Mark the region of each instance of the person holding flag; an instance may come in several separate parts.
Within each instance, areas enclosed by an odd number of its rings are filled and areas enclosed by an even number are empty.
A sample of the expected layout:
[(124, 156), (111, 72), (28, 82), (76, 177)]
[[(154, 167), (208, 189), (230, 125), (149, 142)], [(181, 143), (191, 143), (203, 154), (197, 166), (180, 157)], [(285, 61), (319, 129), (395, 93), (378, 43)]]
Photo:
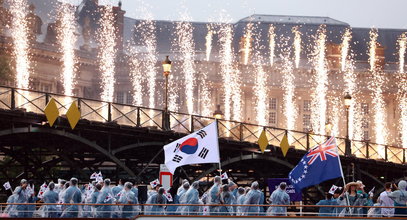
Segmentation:
[[(112, 204), (113, 202), (114, 197), (111, 190), (110, 185), (110, 179), (105, 179), (104, 181), (104, 185), (99, 195), (98, 196), (97, 203), (100, 204)], [(109, 218), (111, 217), (112, 207), (111, 205), (102, 205), (104, 206), (99, 206), (97, 210), (102, 218)]]
[[(344, 178), (341, 164), (335, 137), (331, 136), (328, 140), (321, 144), (309, 150), (303, 157), (297, 165), (289, 174), (289, 180), (296, 189), (300, 191), (304, 188), (311, 186), (313, 186), (325, 181), (341, 177), (345, 186), (345, 182)], [(349, 205), (349, 202), (345, 203)], [(348, 198), (345, 199), (348, 201)]]
[[(96, 183), (95, 188), (92, 194), (91, 195), (91, 203), (93, 204), (97, 204), (97, 200), (99, 196), (100, 192), (102, 189), (102, 185), (98, 183)], [(100, 212), (97, 212), (102, 208), (99, 206), (94, 205), (93, 207), (92, 205), (92, 216), (96, 218), (101, 218)]]
[(401, 180), (398, 184), (398, 187), (394, 187), (396, 188), (396, 190), (388, 195), (388, 197), (392, 199), (394, 201), (395, 211), (395, 217), (405, 217), (407, 214), (407, 209), (402, 207), (406, 207), (407, 199), (407, 183), (405, 180)]
[[(20, 182), (20, 186), (16, 187), (13, 193), (14, 197), (15, 195), (14, 202), (17, 203), (26, 203), (28, 202), (28, 198), (29, 196), (27, 192), (28, 182), (27, 180), (23, 179)], [(15, 209), (17, 213), (17, 217), (20, 218), (24, 218), (27, 210), (27, 205), (23, 205), (19, 204), (21, 205), (16, 205)]]
[[(31, 189), (26, 191), (27, 193), (28, 198), (27, 203), (36, 203), (39, 197), (35, 196), (34, 186), (34, 182), (33, 180), (29, 180), (29, 182), (28, 187)], [(36, 210), (36, 206), (35, 204), (33, 205), (27, 205), (27, 210), (24, 216), (26, 217), (24, 218), (32, 218), (35, 210)]]
[(229, 206), (232, 204), (233, 200), (233, 196), (231, 192), (230, 193), (228, 184), (224, 184), (222, 187), (222, 190), (220, 198), (221, 202), (222, 205), (223, 203), (223, 206), (220, 206), (220, 208), (219, 213), (222, 215), (226, 215), (231, 216), (229, 215), (234, 215), (234, 211), (232, 206)]
[(161, 188), (159, 188), (158, 192), (151, 197), (151, 203), (149, 204), (154, 204), (149, 212), (145, 213), (147, 215), (164, 215), (165, 213), (165, 208), (164, 204), (168, 203), (167, 202), (167, 199), (164, 194), (165, 190), (162, 186)]
[(210, 215), (216, 215), (219, 211), (219, 206), (213, 206), (214, 205), (219, 205), (220, 203), (220, 198), (221, 188), (220, 190), (221, 184), (221, 177), (219, 176), (215, 176), (214, 179), (214, 183), (212, 187), (210, 189), (208, 195), (208, 200), (209, 198), (208, 204), (213, 205), (208, 207), (210, 208), (209, 209)]

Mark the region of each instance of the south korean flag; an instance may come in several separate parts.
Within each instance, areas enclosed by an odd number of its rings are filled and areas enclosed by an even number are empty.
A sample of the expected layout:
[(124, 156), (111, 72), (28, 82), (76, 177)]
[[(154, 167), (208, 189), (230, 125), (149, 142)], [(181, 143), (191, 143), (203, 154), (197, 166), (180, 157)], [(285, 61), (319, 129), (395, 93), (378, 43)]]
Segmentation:
[(174, 174), (176, 168), (180, 166), (192, 164), (215, 163), (220, 163), (220, 158), (218, 142), (217, 122), (213, 122), (207, 126), (191, 134), (184, 137), (164, 146), (165, 156), (165, 164), (171, 173)]

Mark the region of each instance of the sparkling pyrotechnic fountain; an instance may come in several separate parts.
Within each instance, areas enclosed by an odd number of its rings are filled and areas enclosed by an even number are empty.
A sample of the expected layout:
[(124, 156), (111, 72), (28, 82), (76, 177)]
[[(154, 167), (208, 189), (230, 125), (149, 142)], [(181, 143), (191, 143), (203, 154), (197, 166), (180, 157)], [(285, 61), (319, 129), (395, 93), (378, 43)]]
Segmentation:
[[(400, 33), (397, 37), (396, 60), (384, 66), (383, 49), (379, 44), (379, 37), (377, 29), (370, 30), (367, 55), (369, 60), (358, 60), (363, 52), (355, 53), (353, 44), (359, 44), (355, 29), (344, 26), (339, 35), (332, 38), (333, 33), (328, 24), (322, 25), (316, 30), (307, 29), (306, 24), (296, 24), (286, 27), (277, 23), (258, 21), (256, 16), (251, 16), (241, 23), (234, 25), (224, 10), (220, 12), (219, 23), (209, 22), (204, 24), (192, 22), (191, 16), (185, 12), (180, 14), (180, 21), (168, 22), (163, 25), (154, 19), (144, 2), (141, 6), (141, 15), (144, 19), (137, 19), (132, 27), (133, 37), (131, 42), (126, 42), (125, 52), (119, 51), (118, 39), (120, 30), (115, 7), (110, 4), (98, 6), (100, 17), (96, 26), (94, 41), (91, 50), (77, 51), (82, 40), (76, 12), (77, 8), (71, 4), (59, 3), (57, 9), (55, 28), (57, 40), (55, 45), (59, 50), (61, 65), (61, 90), (65, 95), (72, 96), (83, 85), (78, 85), (81, 80), (81, 54), (96, 51), (101, 93), (100, 98), (105, 102), (116, 102), (115, 95), (126, 86), (130, 87), (127, 93), (131, 94), (132, 104), (152, 108), (161, 108), (163, 79), (158, 68), (158, 60), (170, 54), (173, 61), (173, 71), (168, 77), (168, 110), (176, 112), (183, 111), (189, 114), (198, 114), (211, 117), (215, 106), (219, 103), (226, 120), (243, 121), (266, 126), (270, 124), (281, 126), (289, 130), (311, 130), (316, 135), (329, 135), (344, 136), (345, 126), (341, 123), (344, 116), (342, 97), (348, 93), (352, 98), (348, 107), (349, 121), (349, 138), (357, 141), (364, 140), (368, 135), (380, 146), (376, 148), (380, 157), (385, 158), (385, 150), (383, 144), (389, 144), (392, 134), (400, 134), (401, 145), (407, 148), (407, 107), (405, 65), (407, 42), (406, 33)], [(9, 0), (9, 8), (12, 15), (9, 31), (11, 41), (16, 87), (24, 89), (29, 88), (34, 65), (31, 48), (37, 37), (31, 30), (27, 18), (30, 13), (27, 0)], [(398, 93), (393, 97), (397, 111), (397, 121), (387, 116), (387, 92), (393, 88), (387, 88), (389, 65), (397, 74)], [(371, 100), (372, 114), (370, 126), (367, 122), (369, 112), (361, 107), (365, 100)], [(166, 40), (170, 45), (161, 46), (162, 33), (167, 33)], [(128, 82), (120, 82), (123, 70), (127, 71)], [(151, 119), (158, 115), (152, 109), (148, 115)], [(226, 122), (225, 127), (232, 129), (234, 122)], [(326, 126), (327, 122), (333, 126), (327, 133)], [(271, 120), (273, 116), (284, 120)], [(126, 67), (122, 69), (121, 62), (126, 63)], [(373, 131), (373, 135), (367, 134), (367, 130)], [(397, 132), (389, 131), (396, 126)], [(332, 58), (337, 62), (333, 66)], [(336, 47), (340, 50), (332, 52)]]
[(99, 69), (101, 73), (102, 81), (101, 86), (102, 90), (101, 99), (107, 102), (114, 102), (114, 90), (116, 78), (115, 77), (116, 61), (115, 63), (117, 53), (116, 36), (117, 31), (114, 24), (114, 19), (113, 6), (109, 5), (105, 5), (102, 10), (102, 14), (101, 19), (98, 38), (99, 42), (99, 49), (98, 53), (99, 63)]
[(328, 71), (326, 61), (326, 30), (324, 25), (319, 27), (319, 28), (315, 37), (315, 44), (313, 50), (313, 55), (311, 58), (313, 67), (316, 73), (313, 75), (312, 82), (315, 86), (312, 95), (311, 105), (312, 107), (311, 112), (312, 128), (315, 134), (325, 134), (325, 129), (327, 106), (327, 93), (329, 80), (328, 79)]
[[(294, 64), (292, 58), (291, 48), (288, 43), (289, 39), (285, 38), (287, 39), (283, 39), (283, 43), (279, 44), (282, 46), (282, 53), (280, 54), (280, 58), (282, 61), (281, 70), (283, 77), (283, 83), (282, 81), (283, 89), (283, 104), (284, 114), (286, 122), (286, 128), (289, 130), (296, 130), (295, 124), (297, 116), (297, 106), (291, 103), (295, 103), (295, 83), (294, 68)], [(294, 47), (295, 49), (295, 42)]]
[(369, 57), (370, 71), (372, 75), (372, 79), (370, 83), (370, 88), (372, 91), (372, 99), (374, 118), (374, 125), (375, 143), (381, 144), (377, 148), (380, 157), (385, 158), (385, 150), (383, 145), (387, 143), (388, 137), (388, 128), (386, 123), (387, 117), (386, 108), (386, 104), (384, 98), (384, 94), (383, 90), (385, 85), (385, 74), (380, 68), (379, 57), (377, 53), (378, 44), (377, 40), (378, 36), (378, 30), (373, 28), (370, 32), (369, 51)]
[(176, 23), (176, 33), (175, 44), (179, 50), (180, 55), (179, 58), (181, 65), (180, 69), (183, 76), (184, 85), (183, 86), (185, 93), (185, 99), (188, 114), (194, 114), (194, 92), (196, 84), (196, 69), (194, 61), (195, 61), (195, 45), (193, 39), (193, 32), (194, 28), (190, 22), (188, 22), (191, 18), (186, 11), (181, 14), (181, 21)]

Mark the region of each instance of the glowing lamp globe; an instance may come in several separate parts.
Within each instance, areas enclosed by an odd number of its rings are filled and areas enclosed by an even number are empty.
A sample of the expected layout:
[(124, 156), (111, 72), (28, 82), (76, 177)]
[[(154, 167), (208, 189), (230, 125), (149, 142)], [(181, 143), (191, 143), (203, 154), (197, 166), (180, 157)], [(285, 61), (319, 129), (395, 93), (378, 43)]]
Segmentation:
[(344, 101), (345, 107), (349, 108), (350, 107), (352, 98), (348, 92), (344, 97)]
[(165, 76), (169, 75), (171, 71), (171, 65), (172, 61), (169, 60), (169, 56), (166, 56), (166, 59), (162, 62), (163, 70)]

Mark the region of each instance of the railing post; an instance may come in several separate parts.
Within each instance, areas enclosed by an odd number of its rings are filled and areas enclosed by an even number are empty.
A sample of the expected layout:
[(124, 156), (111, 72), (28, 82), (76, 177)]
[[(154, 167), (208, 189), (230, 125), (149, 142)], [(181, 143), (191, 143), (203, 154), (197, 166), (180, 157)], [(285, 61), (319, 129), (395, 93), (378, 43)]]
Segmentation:
[(14, 110), (16, 108), (15, 95), (15, 90), (13, 87), (11, 90), (11, 110)]
[(369, 143), (367, 142), (365, 142), (366, 148), (366, 159), (369, 159), (370, 158), (369, 151)]
[(165, 110), (163, 110), (162, 113), (162, 128), (164, 131), (168, 131), (170, 130), (169, 111)]
[(308, 152), (310, 148), (310, 134), (308, 133), (306, 133), (306, 148)]
[(193, 124), (194, 116), (193, 115), (189, 115), (191, 116), (190, 119), (190, 128), (191, 132), (190, 130), (191, 133), (194, 132), (194, 122)]
[(388, 147), (389, 146), (385, 145), (385, 160), (387, 163), (388, 159)]
[(77, 103), (77, 105), (80, 112), (81, 110), (81, 98), (78, 98)]
[(240, 123), (239, 130), (239, 137), (240, 141), (243, 141), (244, 137), (243, 139), (243, 123)]
[(112, 119), (111, 114), (111, 104), (109, 101), (108, 106), (108, 122), (111, 122)]
[(403, 148), (403, 149), (403, 165), (406, 161), (406, 154), (405, 156), (406, 152), (405, 148)]
[(47, 105), (49, 101), (49, 94), (47, 93), (45, 93), (45, 105)]
[(139, 127), (140, 127), (141, 123), (140, 112), (140, 107), (137, 107), (136, 126)]

